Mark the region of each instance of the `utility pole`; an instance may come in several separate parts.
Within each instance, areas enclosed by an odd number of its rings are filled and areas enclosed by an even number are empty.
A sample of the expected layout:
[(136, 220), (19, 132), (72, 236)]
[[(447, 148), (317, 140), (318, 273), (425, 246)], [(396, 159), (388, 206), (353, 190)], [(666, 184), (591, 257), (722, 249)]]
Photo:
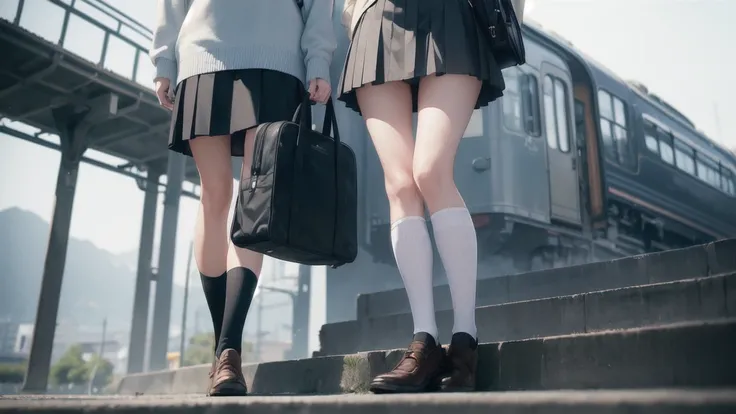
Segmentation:
[(192, 240), (189, 247), (188, 261), (186, 269), (185, 286), (183, 302), (181, 329), (180, 349), (179, 362), (179, 367), (184, 367), (184, 357), (186, 338), (186, 327), (188, 303), (189, 290), (191, 275), (191, 265), (193, 253), (193, 240)]

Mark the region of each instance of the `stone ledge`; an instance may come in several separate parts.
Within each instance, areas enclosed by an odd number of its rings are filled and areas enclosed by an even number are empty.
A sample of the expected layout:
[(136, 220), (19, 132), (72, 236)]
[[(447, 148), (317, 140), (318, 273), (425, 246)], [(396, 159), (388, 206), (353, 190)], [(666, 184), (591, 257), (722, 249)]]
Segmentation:
[(38, 414), (83, 413), (138, 414), (142, 413), (161, 414), (240, 414), (246, 412), (250, 414), (294, 413), (309, 414), (371, 414), (382, 412), (389, 414), (401, 414), (419, 412), (427, 414), (444, 414), (448, 412), (457, 412), (465, 414), (537, 414), (541, 413), (558, 414), (627, 414), (636, 413), (659, 414), (723, 414), (736, 412), (736, 389), (710, 390), (668, 389), (659, 390), (512, 392), (453, 394), (364, 395), (284, 397), (207, 398), (200, 396), (188, 396), (69, 398), (46, 398), (42, 396), (32, 396), (0, 400), (0, 413), (7, 414), (33, 413)]
[[(476, 322), (481, 342), (496, 342), (615, 329), (632, 328), (690, 321), (711, 320), (736, 316), (736, 292), (733, 288), (736, 284), (736, 272), (729, 274), (704, 278), (600, 291), (576, 295), (509, 303), (480, 307), (476, 311)], [(413, 327), (411, 313), (323, 325), (320, 334), (323, 355), (331, 355), (352, 353), (370, 349), (383, 349), (404, 346)], [(447, 310), (436, 313), (440, 340), (447, 341), (451, 334), (454, 312)]]
[[(595, 291), (697, 278), (736, 271), (736, 239), (729, 239), (701, 245), (655, 253), (632, 256), (607, 261), (478, 280), (477, 289), (477, 306), (485, 306), (517, 301), (571, 295)], [(357, 302), (358, 319), (408, 313), (409, 305), (404, 288), (359, 295)], [(434, 287), (435, 309), (439, 311), (452, 309), (452, 304), (448, 286), (443, 285)]]
[[(690, 323), (647, 328), (553, 337), (522, 341), (481, 344), (478, 374), (478, 389), (483, 391), (612, 388), (644, 388), (701, 386), (719, 387), (736, 386), (736, 319), (716, 322)], [(249, 365), (244, 368), (252, 393), (264, 395), (364, 393), (372, 377), (393, 367), (402, 354), (402, 349), (347, 355)], [(123, 378), (118, 389), (119, 394), (174, 394), (203, 393), (207, 384), (207, 365), (169, 372), (136, 375)]]

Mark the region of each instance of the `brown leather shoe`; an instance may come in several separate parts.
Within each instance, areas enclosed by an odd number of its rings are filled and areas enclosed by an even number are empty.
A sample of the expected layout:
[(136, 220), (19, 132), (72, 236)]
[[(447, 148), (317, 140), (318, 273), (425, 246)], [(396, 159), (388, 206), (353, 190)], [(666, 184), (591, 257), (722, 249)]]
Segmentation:
[(476, 374), (478, 359), (478, 344), (477, 340), (467, 333), (460, 332), (453, 335), (447, 355), (447, 370), (441, 381), (441, 391), (446, 392), (468, 392), (476, 390)]
[(209, 382), (207, 390), (207, 395), (211, 395), (210, 394), (212, 390), (214, 378), (214, 374), (215, 372), (217, 359), (215, 358), (212, 363), (208, 374), (209, 380)]
[(245, 396), (247, 393), (247, 388), (242, 371), (241, 362), (241, 358), (235, 349), (226, 349), (221, 354), (217, 361), (213, 376), (212, 385), (209, 394), (211, 396)]
[(421, 332), (415, 334), (412, 342), (402, 358), (392, 371), (378, 376), (370, 383), (369, 390), (374, 393), (407, 393), (431, 391), (437, 388), (442, 366), (445, 356), (445, 351), (430, 334)]

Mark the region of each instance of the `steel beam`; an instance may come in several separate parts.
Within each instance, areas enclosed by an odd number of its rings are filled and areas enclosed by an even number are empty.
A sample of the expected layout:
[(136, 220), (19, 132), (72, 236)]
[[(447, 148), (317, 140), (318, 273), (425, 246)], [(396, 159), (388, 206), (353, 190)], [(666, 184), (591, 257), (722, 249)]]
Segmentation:
[(168, 158), (167, 175), (167, 185), (165, 193), (158, 266), (158, 273), (156, 279), (155, 301), (152, 327), (149, 366), (150, 371), (166, 370), (167, 366), (167, 358), (171, 310), (173, 279), (173, 275), (179, 207), (184, 176), (186, 157), (170, 150)]
[(152, 271), (151, 267), (153, 251), (154, 235), (158, 197), (158, 185), (160, 172), (150, 167), (148, 171), (145, 183), (145, 193), (138, 258), (138, 263), (130, 337), (129, 341), (127, 374), (144, 372), (144, 357), (146, 345), (151, 284), (152, 280)]
[(86, 149), (89, 124), (84, 122), (90, 112), (76, 113), (69, 108), (53, 109), (53, 114), (59, 133), (61, 144), (61, 160), (57, 179), (56, 194), (46, 255), (28, 366), (23, 387), (24, 392), (46, 393), (47, 388), (64, 270), (67, 253), (70, 225), (79, 167), (82, 156)]
[(293, 305), (292, 328), (292, 346), (290, 354), (291, 359), (299, 359), (308, 357), (308, 349), (311, 291), (311, 282), (312, 266), (300, 265), (298, 273), (298, 280), (297, 289)]

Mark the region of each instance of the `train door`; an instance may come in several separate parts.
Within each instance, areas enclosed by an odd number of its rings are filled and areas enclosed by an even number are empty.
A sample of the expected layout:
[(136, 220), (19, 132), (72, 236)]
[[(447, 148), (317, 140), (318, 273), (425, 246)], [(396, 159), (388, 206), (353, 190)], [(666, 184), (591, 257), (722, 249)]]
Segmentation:
[(546, 137), (549, 169), (551, 214), (552, 218), (572, 224), (580, 224), (581, 220), (577, 151), (576, 141), (572, 139), (574, 131), (571, 119), (572, 112), (571, 79), (568, 73), (548, 63), (544, 63), (542, 67), (543, 81), (543, 108), (545, 125), (543, 129)]

